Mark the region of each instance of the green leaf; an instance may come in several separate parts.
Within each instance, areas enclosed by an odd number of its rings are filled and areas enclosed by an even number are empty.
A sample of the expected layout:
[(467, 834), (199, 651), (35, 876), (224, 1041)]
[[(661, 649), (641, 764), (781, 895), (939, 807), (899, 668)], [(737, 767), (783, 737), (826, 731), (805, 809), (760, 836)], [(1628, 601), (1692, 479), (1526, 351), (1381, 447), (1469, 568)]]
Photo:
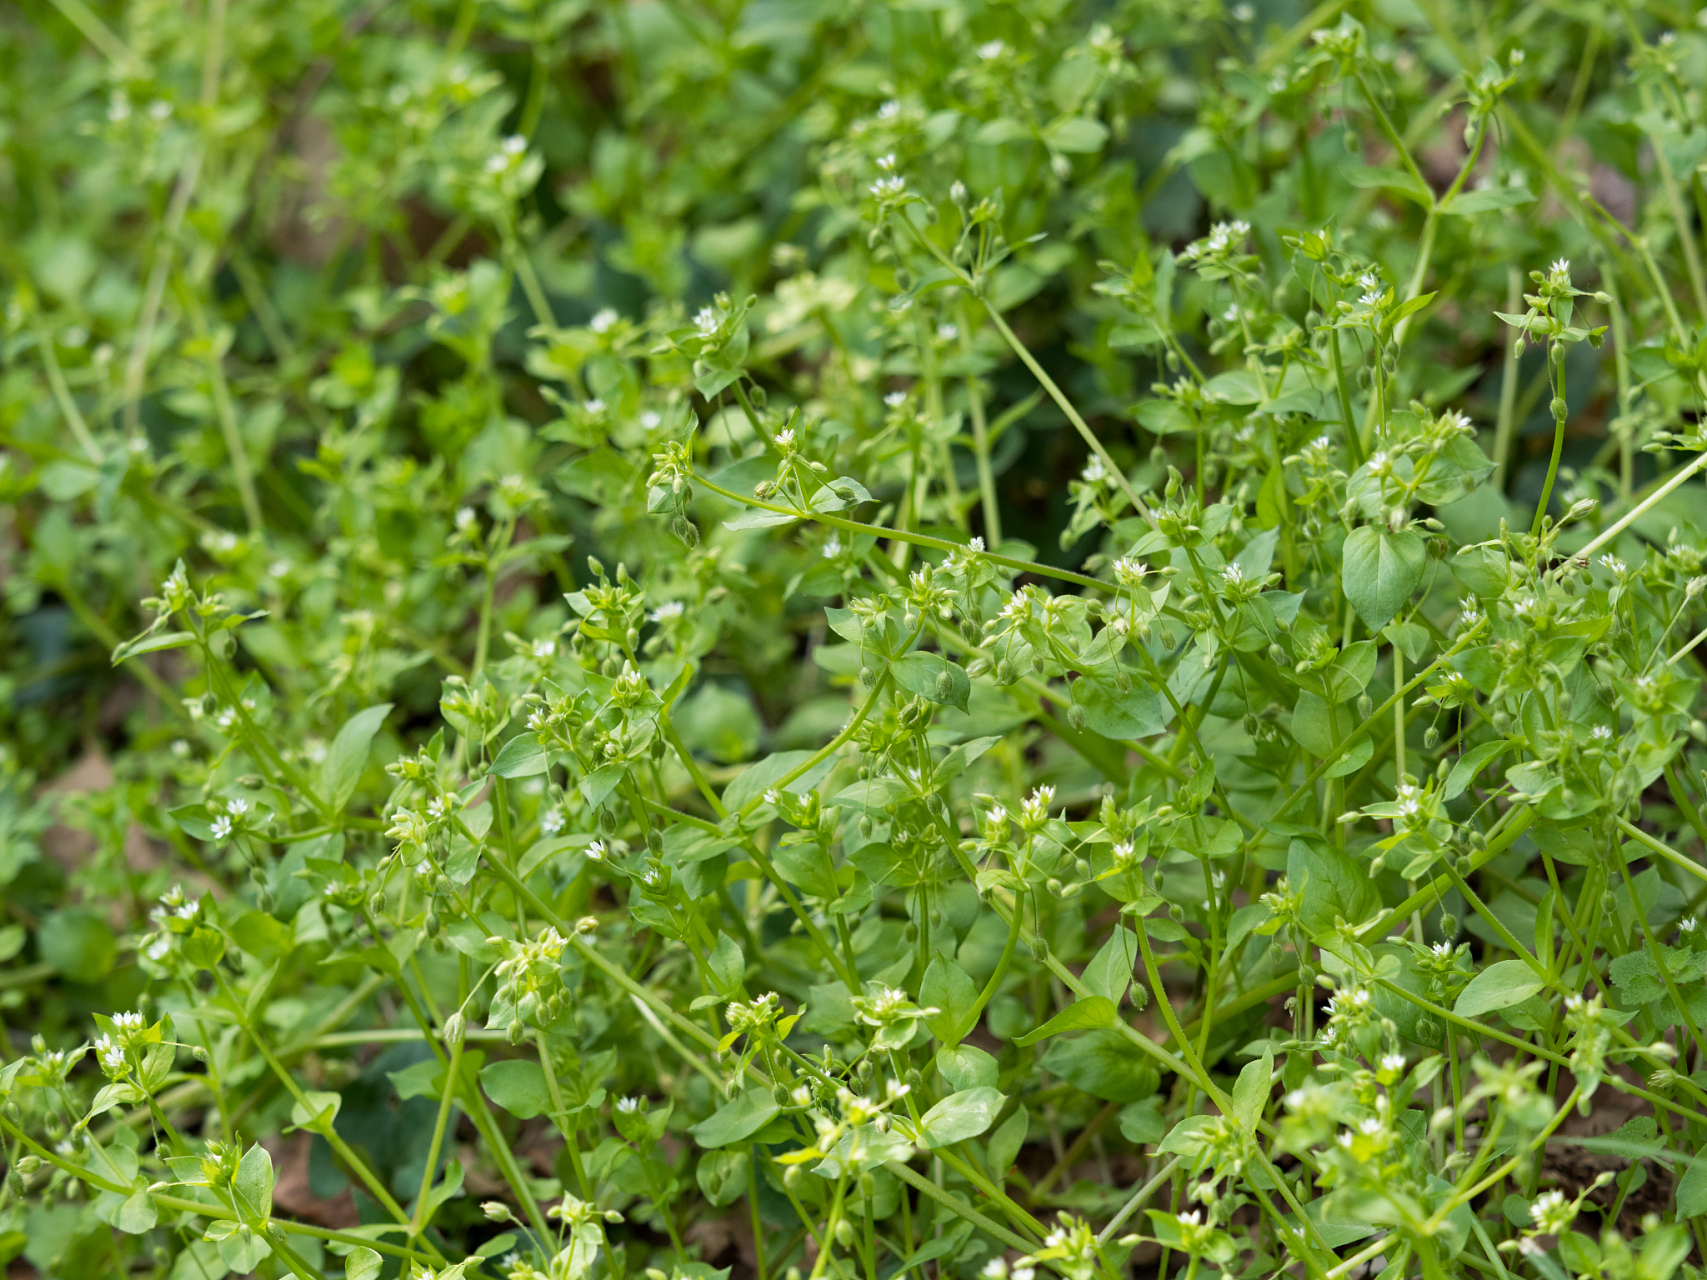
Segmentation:
[(1678, 1181), (1678, 1218), (1683, 1219), (1694, 1219), (1707, 1212), (1707, 1146), (1695, 1153), (1695, 1157)]
[(699, 1160), (695, 1170), (696, 1182), (710, 1203), (715, 1207), (723, 1208), (732, 1204), (744, 1194), (748, 1185), (748, 1173), (752, 1158), (746, 1150), (725, 1148), (706, 1152)]
[[(341, 1093), (327, 1091), (304, 1091), (308, 1106), (301, 1101), (293, 1103), (290, 1117), (291, 1123), (299, 1127), (322, 1130), (329, 1128), (336, 1117), (343, 1101)], [(437, 1066), (436, 1059), (426, 1064)]]
[[(759, 798), (782, 779), (810, 760), (815, 753), (804, 750), (776, 752), (744, 770), (724, 789), (723, 804), (731, 811), (741, 809)], [(827, 758), (783, 788), (793, 795), (803, 795), (815, 788), (829, 773), (836, 763), (835, 758)]]
[(743, 980), (745, 972), (745, 959), (739, 946), (727, 933), (719, 931), (715, 946), (708, 957), (710, 975), (721, 996), (727, 998), (735, 994)]
[(1375, 631), (1384, 627), (1407, 601), (1421, 580), (1427, 557), (1426, 548), (1420, 535), (1410, 528), (1397, 533), (1362, 525), (1353, 531), (1344, 544), (1342, 568), (1342, 585), (1346, 596), (1366, 626)]
[(1408, 171), (1390, 169), (1365, 165), (1347, 165), (1338, 170), (1352, 186), (1364, 189), (1386, 189), (1396, 191), (1414, 200), (1426, 208), (1433, 204), (1433, 194), (1421, 187)]
[(1520, 1003), (1542, 990), (1545, 983), (1526, 962), (1518, 958), (1494, 963), (1477, 974), (1457, 997), (1453, 1012), (1466, 1017), (1473, 1017)]
[(1536, 194), (1525, 187), (1504, 186), (1466, 192), (1462, 191), (1440, 205), (1439, 213), (1461, 216), (1515, 207), (1534, 202), (1537, 198)]
[(266, 1149), (257, 1144), (244, 1153), (233, 1180), (233, 1186), (240, 1208), (247, 1216), (263, 1220), (271, 1215), (274, 1174), (270, 1156)]
[(532, 733), (524, 732), (506, 742), (490, 766), (489, 771), (492, 775), (505, 779), (534, 776), (546, 773), (549, 767), (548, 752)]
[(1154, 1098), (1125, 1106), (1119, 1114), (1118, 1123), (1122, 1136), (1136, 1145), (1154, 1145), (1162, 1140), (1166, 1132), (1166, 1122)]
[(483, 1092), (497, 1105), (518, 1118), (526, 1119), (545, 1114), (551, 1111), (550, 1091), (542, 1068), (538, 1062), (528, 1059), (511, 1059), (492, 1062), (481, 1069), (479, 1077)]
[(139, 637), (119, 646), (113, 651), (111, 659), (112, 665), (116, 666), (125, 661), (143, 654), (168, 650), (188, 645), (196, 639), (193, 632), (159, 632)]
[(964, 668), (940, 655), (915, 650), (890, 663), (890, 670), (896, 682), (903, 688), (930, 701), (953, 706), (963, 712), (967, 711), (971, 685)]
[(1084, 117), (1070, 117), (1056, 122), (1047, 129), (1045, 137), (1054, 148), (1059, 152), (1088, 154), (1100, 151), (1107, 140), (1109, 130), (1100, 121)]
[(1254, 1133), (1270, 1095), (1273, 1070), (1273, 1050), (1265, 1050), (1262, 1057), (1246, 1065), (1242, 1070), (1235, 1084), (1231, 1099), (1233, 1116), (1248, 1133)]
[(1124, 998), (1133, 979), (1134, 967), (1139, 957), (1138, 939), (1133, 931), (1122, 926), (1117, 928), (1085, 968), (1080, 977), (1084, 984), (1093, 994), (1106, 998), (1118, 1008)]
[(112, 969), (117, 956), (117, 943), (110, 926), (92, 912), (79, 907), (57, 910), (45, 917), (37, 935), (38, 948), (42, 959), (67, 980), (80, 983), (97, 983)]
[(1013, 1163), (1028, 1136), (1029, 1126), (1029, 1114), (1026, 1108), (1021, 1104), (1011, 1116), (1000, 1124), (987, 1143), (987, 1162), (992, 1172), (1000, 1178)]
[(939, 1013), (927, 1017), (926, 1022), (932, 1034), (947, 1045), (958, 1041), (960, 1026), (967, 1021), (977, 996), (977, 991), (972, 978), (952, 959), (939, 955), (932, 959), (923, 977), (920, 992), (920, 1002), (923, 1007), (939, 1009)]
[(1433, 291), (1407, 300), (1386, 315), (1383, 323), (1386, 328), (1394, 328), (1404, 319), (1422, 310), (1437, 296)]
[(1020, 1047), (1027, 1047), (1049, 1037), (1072, 1031), (1111, 1027), (1118, 1019), (1118, 1012), (1112, 1001), (1103, 996), (1094, 995), (1079, 1000), (1047, 1021), (1044, 1025), (1014, 1039), (1013, 1043)]
[(1443, 791), (1444, 798), (1450, 800), (1463, 794), (1480, 771), (1499, 756), (1517, 745), (1509, 740), (1502, 739), (1480, 745), (1463, 754), (1455, 763), (1448, 775)]
[(688, 1131), (700, 1146), (708, 1149), (723, 1147), (746, 1140), (764, 1128), (778, 1113), (780, 1108), (769, 1090), (755, 1088), (745, 1092), (738, 1098), (723, 1105), (709, 1118), (689, 1127)]
[(144, 1187), (132, 1193), (122, 1204), (113, 1219), (113, 1226), (120, 1231), (134, 1235), (142, 1234), (152, 1229), (158, 1221), (158, 1209), (148, 1189)]
[(589, 807), (598, 808), (619, 784), (627, 770), (627, 764), (621, 761), (613, 761), (597, 768), (580, 780), (579, 789)]
[(1160, 1083), (1157, 1069), (1132, 1041), (1113, 1028), (1098, 1028), (1070, 1040), (1058, 1040), (1051, 1044), (1043, 1059), (1044, 1069), (1086, 1093), (1109, 1102), (1131, 1103), (1153, 1094)]
[(934, 1149), (979, 1136), (988, 1129), (1006, 1101), (1005, 1096), (993, 1087), (981, 1086), (955, 1093), (936, 1104), (921, 1118), (920, 1131), (923, 1145)]
[(322, 796), (336, 809), (341, 810), (352, 795), (364, 768), (373, 738), (391, 710), (392, 704), (384, 703), (363, 709), (350, 719), (339, 731), (330, 745), (321, 766), (319, 783)]
[(965, 1090), (982, 1086), (995, 1086), (999, 1076), (999, 1065), (994, 1057), (985, 1051), (971, 1046), (962, 1045), (941, 1049), (934, 1060), (938, 1071), (954, 1090)]
[(377, 1280), (382, 1268), (382, 1257), (374, 1250), (365, 1246), (356, 1246), (345, 1259), (345, 1280)]
[(1332, 934), (1337, 918), (1354, 925), (1363, 923), (1379, 910), (1380, 898), (1365, 865), (1339, 849), (1314, 840), (1295, 839), (1288, 845), (1287, 876), (1292, 890), (1301, 896), (1300, 922), (1312, 937), (1321, 938)]
[(1113, 680), (1087, 677), (1073, 682), (1072, 698), (1084, 710), (1086, 726), (1101, 736), (1117, 740), (1144, 738), (1162, 732), (1169, 718), (1160, 696), (1138, 678), (1132, 678), (1129, 689), (1123, 694)]

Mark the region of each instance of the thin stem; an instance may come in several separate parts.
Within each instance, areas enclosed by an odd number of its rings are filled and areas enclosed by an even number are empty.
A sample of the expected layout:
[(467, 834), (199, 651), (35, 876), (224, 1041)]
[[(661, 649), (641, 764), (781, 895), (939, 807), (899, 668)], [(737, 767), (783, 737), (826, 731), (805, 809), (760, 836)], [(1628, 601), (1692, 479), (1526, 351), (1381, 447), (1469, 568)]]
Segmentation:
[[(981, 510), (987, 544), (992, 551), (1002, 543), (1001, 518), (990, 459), (990, 445), (983, 396), (976, 374), (969, 371), (964, 380), (972, 429), (975, 459), (979, 481)], [(962, 307), (960, 335), (963, 356), (970, 362), (973, 355), (972, 337), (969, 322)]]
[(55, 400), (73, 435), (91, 461), (99, 466), (103, 461), (103, 456), (71, 394), (58, 361), (53, 338), (43, 327), (37, 327), (37, 341)]

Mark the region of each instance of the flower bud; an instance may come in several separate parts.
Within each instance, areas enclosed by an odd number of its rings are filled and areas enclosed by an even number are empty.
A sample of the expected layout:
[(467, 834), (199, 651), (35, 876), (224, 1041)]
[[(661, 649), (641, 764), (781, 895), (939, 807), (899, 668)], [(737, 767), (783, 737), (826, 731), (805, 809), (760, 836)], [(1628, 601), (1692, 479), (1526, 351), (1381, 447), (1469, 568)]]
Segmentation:
[(458, 1010), (445, 1019), (443, 1030), (443, 1038), (446, 1045), (455, 1046), (464, 1042), (466, 1035), (466, 1019), (463, 1013)]

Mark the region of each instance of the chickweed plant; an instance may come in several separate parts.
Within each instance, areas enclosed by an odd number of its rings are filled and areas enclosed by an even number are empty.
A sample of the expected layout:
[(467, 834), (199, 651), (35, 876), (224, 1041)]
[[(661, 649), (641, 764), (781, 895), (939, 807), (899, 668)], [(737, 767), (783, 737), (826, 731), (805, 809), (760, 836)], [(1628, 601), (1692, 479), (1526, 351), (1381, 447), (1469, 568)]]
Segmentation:
[(13, 1277), (648, 1280), (1655, 1279), (1700, 1275), (1707, 1233), (1707, 727), (1699, 716), (1707, 619), (1707, 20), (1672, 0), (1097, 0), (20, 0), (0, 16), (0, 1165), (0, 1257)]

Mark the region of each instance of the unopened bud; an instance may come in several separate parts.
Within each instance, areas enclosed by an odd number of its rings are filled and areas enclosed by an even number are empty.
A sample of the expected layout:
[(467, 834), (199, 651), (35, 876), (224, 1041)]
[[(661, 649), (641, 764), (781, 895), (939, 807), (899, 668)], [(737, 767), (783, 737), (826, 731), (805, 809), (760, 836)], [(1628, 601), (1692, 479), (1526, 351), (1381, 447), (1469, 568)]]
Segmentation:
[(443, 1030), (443, 1039), (447, 1045), (454, 1046), (464, 1042), (466, 1035), (466, 1019), (462, 1012), (458, 1010), (445, 1019)]

